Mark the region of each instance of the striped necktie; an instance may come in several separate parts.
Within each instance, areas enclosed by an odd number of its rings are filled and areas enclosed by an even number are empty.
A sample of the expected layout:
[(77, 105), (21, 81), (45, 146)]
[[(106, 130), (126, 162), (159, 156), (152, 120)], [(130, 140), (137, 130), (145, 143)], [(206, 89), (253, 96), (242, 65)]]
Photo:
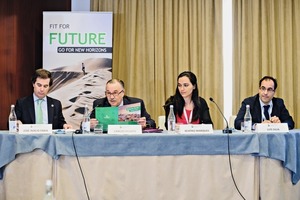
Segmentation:
[(36, 120), (36, 124), (43, 124), (43, 116), (42, 105), (41, 105), (43, 101), (43, 99), (38, 99), (37, 102), (37, 109), (36, 114), (37, 112)]

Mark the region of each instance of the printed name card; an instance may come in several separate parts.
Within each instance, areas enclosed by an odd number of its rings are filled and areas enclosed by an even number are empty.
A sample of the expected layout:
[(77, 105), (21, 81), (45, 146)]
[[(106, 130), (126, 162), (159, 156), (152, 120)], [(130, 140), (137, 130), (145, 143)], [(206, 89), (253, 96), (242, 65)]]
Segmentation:
[(175, 132), (181, 134), (202, 134), (213, 133), (213, 131), (212, 124), (176, 124), (175, 128)]
[(19, 127), (19, 133), (22, 134), (52, 134), (52, 124), (20, 124)]
[(127, 134), (133, 135), (138, 134), (142, 134), (142, 129), (141, 125), (108, 125), (108, 129), (107, 133), (110, 134), (120, 134), (118, 135)]
[(260, 133), (275, 133), (273, 132), (280, 133), (278, 132), (283, 133), (288, 133), (289, 131), (287, 123), (259, 123), (257, 124), (256, 124), (255, 128), (255, 132)]

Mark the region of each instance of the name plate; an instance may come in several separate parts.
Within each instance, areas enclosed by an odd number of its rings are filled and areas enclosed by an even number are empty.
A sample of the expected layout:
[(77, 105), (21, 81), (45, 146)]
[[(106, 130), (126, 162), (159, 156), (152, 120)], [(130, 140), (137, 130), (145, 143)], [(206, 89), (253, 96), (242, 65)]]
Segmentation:
[(19, 133), (22, 134), (52, 134), (52, 124), (20, 124), (19, 127)]
[(110, 134), (129, 134), (133, 135), (138, 134), (142, 134), (142, 129), (141, 125), (108, 125), (108, 129), (107, 133)]
[(255, 132), (260, 133), (275, 133), (273, 132), (280, 133), (278, 132), (283, 133), (288, 133), (289, 131), (287, 123), (259, 123), (257, 124), (256, 124), (255, 128)]
[(175, 132), (181, 134), (202, 134), (213, 133), (213, 131), (212, 124), (176, 124), (175, 128)]

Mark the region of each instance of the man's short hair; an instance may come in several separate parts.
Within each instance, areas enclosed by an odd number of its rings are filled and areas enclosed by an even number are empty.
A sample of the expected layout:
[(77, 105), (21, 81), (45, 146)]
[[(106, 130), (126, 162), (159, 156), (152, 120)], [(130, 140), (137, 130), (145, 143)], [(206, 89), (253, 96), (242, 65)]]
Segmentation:
[(260, 88), (262, 81), (267, 80), (272, 80), (274, 84), (274, 92), (276, 90), (277, 86), (277, 81), (274, 77), (268, 76), (264, 76), (261, 80), (260, 78), (259, 85)]
[(49, 86), (52, 86), (53, 82), (52, 76), (50, 71), (43, 69), (37, 69), (33, 75), (32, 76), (31, 80), (32, 84), (35, 84), (37, 78), (46, 79), (50, 78)]
[(125, 87), (124, 82), (122, 80), (118, 79), (109, 79), (111, 80), (107, 81), (106, 85), (112, 83), (116, 83), (116, 82), (120, 83), (123, 88)]

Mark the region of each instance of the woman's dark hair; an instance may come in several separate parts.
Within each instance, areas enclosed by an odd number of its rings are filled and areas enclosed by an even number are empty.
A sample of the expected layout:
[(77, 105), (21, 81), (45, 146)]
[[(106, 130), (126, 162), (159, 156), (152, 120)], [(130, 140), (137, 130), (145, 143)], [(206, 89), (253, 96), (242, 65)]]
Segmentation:
[[(194, 107), (192, 121), (194, 121), (200, 118), (200, 107), (201, 107), (199, 99), (199, 93), (197, 83), (197, 78), (195, 74), (189, 71), (185, 71), (181, 73), (180, 73), (177, 78), (177, 83), (180, 77), (185, 77), (189, 78), (190, 81), (194, 87), (192, 94), (191, 100), (193, 101), (194, 105)], [(185, 102), (179, 91), (178, 87), (177, 85), (174, 97), (174, 112), (180, 116), (182, 116), (185, 103)]]
[(53, 81), (52, 77), (51, 72), (48, 71), (44, 69), (37, 69), (33, 75), (32, 76), (31, 80), (32, 84), (35, 84), (37, 78), (46, 79), (50, 78), (49, 86), (52, 86), (53, 82)]

